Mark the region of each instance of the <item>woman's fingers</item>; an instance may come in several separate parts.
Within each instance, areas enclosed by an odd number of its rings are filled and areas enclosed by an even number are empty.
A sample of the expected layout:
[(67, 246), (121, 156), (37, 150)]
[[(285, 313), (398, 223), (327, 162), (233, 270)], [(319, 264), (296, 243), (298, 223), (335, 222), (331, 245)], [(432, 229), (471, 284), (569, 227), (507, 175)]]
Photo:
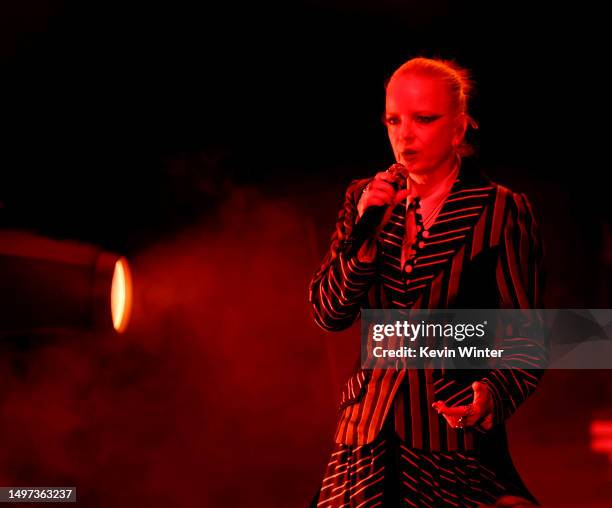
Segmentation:
[(395, 198), (393, 200), (393, 204), (396, 205), (401, 202), (409, 196), (407, 195), (411, 192), (407, 189), (401, 189), (395, 194)]
[(442, 414), (451, 427), (458, 428), (473, 427), (478, 423), (485, 420), (487, 416), (483, 410), (473, 404), (449, 407), (443, 401), (433, 402), (432, 407), (437, 410), (438, 414)]
[(494, 403), (491, 391), (485, 383), (478, 381), (472, 382), (472, 387), (474, 394), (472, 403), (467, 405), (448, 407), (443, 400), (432, 403), (432, 407), (442, 415), (452, 427), (458, 428), (465, 427), (475, 427), (479, 430), (490, 430), (493, 426)]
[(451, 416), (464, 416), (466, 412), (466, 406), (456, 406), (450, 407), (446, 405), (444, 401), (433, 402), (432, 406), (440, 413)]
[(371, 183), (370, 187), (368, 192), (387, 195), (389, 199), (389, 203), (391, 203), (393, 198), (396, 194), (396, 190), (392, 184), (385, 180), (379, 179), (374, 179)]
[(366, 209), (372, 206), (386, 206), (398, 203), (396, 188), (389, 179), (390, 177), (388, 173), (384, 172), (379, 172), (374, 178), (365, 188), (358, 203), (358, 212), (360, 217), (362, 216)]
[(474, 392), (473, 404), (483, 416), (480, 420), (474, 424), (484, 430), (490, 430), (493, 426), (494, 421), (493, 417), (494, 413), (494, 403), (492, 394), (490, 388), (484, 383), (476, 380), (472, 385)]
[(492, 414), (487, 414), (483, 420), (479, 423), (477, 422), (475, 425), (477, 429), (482, 429), (483, 431), (487, 431), (491, 429), (492, 428), (494, 423), (493, 416)]
[(369, 201), (374, 198), (382, 199), (388, 204), (392, 203), (395, 195), (395, 191), (391, 188), (390, 190), (385, 188), (373, 188), (368, 191), (367, 201)]
[(491, 392), (487, 385), (485, 383), (478, 381), (472, 382), (472, 387), (474, 391), (474, 395), (473, 404), (482, 407), (488, 410), (493, 410), (493, 400)]

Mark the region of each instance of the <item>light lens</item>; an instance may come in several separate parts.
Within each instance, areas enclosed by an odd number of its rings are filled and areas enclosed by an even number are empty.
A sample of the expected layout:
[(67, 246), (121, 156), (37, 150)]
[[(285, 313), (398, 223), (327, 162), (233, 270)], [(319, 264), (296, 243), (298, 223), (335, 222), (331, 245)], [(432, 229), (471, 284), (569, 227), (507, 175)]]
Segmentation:
[(123, 332), (127, 326), (131, 312), (132, 294), (132, 284), (130, 272), (126, 258), (120, 258), (115, 264), (111, 289), (111, 309), (113, 325), (117, 332)]

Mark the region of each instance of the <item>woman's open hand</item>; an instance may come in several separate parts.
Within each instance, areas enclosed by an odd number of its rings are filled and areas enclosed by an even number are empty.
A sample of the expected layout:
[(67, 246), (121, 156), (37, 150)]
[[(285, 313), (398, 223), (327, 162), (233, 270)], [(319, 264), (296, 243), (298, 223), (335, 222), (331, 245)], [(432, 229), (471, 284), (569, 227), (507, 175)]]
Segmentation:
[(452, 428), (465, 428), (474, 427), (478, 430), (487, 431), (491, 429), (493, 425), (494, 411), (494, 404), (493, 397), (488, 387), (483, 383), (479, 381), (475, 381), (472, 385), (474, 395), (472, 404), (450, 407), (442, 401), (433, 402), (432, 407), (440, 414), (442, 414)]

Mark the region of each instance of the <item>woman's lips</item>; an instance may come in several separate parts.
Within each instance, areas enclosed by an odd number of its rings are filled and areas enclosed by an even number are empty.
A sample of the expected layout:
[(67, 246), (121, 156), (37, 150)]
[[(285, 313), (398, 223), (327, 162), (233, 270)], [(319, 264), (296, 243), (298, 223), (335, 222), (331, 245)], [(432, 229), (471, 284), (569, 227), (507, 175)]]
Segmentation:
[(401, 153), (404, 158), (414, 158), (417, 154), (418, 156), (418, 152), (414, 150), (405, 150), (401, 152)]

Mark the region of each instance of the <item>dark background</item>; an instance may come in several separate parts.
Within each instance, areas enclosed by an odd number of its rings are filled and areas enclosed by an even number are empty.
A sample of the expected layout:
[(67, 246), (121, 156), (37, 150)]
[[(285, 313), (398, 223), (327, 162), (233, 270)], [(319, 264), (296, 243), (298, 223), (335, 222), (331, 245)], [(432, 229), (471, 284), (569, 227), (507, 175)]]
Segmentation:
[[(331, 444), (339, 386), (357, 351), (354, 331), (331, 336), (314, 328), (305, 295), (310, 277), (323, 256), (347, 183), (386, 168), (392, 161), (382, 122), (385, 79), (405, 60), (416, 55), (450, 57), (472, 70), (478, 87), (471, 109), (481, 128), (471, 136), (481, 162), (493, 179), (529, 195), (541, 224), (547, 256), (546, 304), (550, 307), (611, 307), (612, 242), (607, 184), (609, 116), (604, 74), (606, 30), (603, 13), (583, 3), (546, 9), (516, 2), (491, 6), (459, 2), (325, 1), (207, 5), (40, 1), (32, 0), (0, 4), (0, 60), (2, 68), (0, 220), (3, 227), (28, 229), (55, 238), (85, 241), (129, 255), (135, 271), (136, 305), (132, 329), (120, 338), (74, 333), (39, 339), (23, 337), (2, 344), (3, 388), (0, 397), (4, 445), (0, 466), (2, 485), (77, 485), (83, 506), (302, 506), (315, 493)], [(589, 419), (609, 409), (609, 372), (548, 372), (540, 390), (509, 423), (517, 465), (537, 497), (550, 506), (598, 505), (610, 500), (610, 468), (604, 456), (588, 452)]]

